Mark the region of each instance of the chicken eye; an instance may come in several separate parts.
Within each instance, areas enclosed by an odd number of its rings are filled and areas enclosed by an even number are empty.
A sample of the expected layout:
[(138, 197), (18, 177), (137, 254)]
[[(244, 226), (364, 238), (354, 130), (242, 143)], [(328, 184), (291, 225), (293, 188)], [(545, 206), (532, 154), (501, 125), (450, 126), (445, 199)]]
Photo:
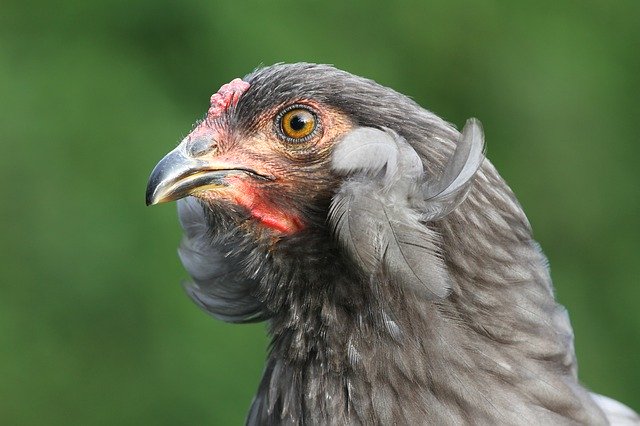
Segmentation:
[(285, 140), (292, 142), (304, 142), (310, 139), (316, 129), (316, 115), (307, 108), (297, 106), (292, 108), (284, 110), (279, 117), (279, 125), (281, 133)]

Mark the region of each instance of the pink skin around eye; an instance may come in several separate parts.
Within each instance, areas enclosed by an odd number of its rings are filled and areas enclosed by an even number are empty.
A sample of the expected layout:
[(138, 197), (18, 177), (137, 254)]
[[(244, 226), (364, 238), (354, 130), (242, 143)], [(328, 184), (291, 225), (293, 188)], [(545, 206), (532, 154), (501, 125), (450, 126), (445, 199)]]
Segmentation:
[[(248, 209), (252, 216), (258, 220), (265, 226), (284, 234), (292, 234), (300, 230), (304, 227), (303, 223), (294, 215), (289, 214), (277, 208), (262, 198), (259, 191), (241, 180), (234, 183), (237, 188), (241, 188), (234, 196), (236, 202), (240, 205)], [(241, 95), (251, 86), (246, 82), (237, 78), (222, 86), (211, 98), (211, 105), (207, 114), (207, 119), (214, 119), (220, 116), (230, 107), (236, 105)], [(209, 131), (206, 125), (200, 125), (189, 136), (190, 138), (201, 136), (205, 137)]]
[(240, 96), (250, 87), (249, 83), (237, 78), (222, 86), (211, 98), (211, 105), (207, 114), (207, 118), (212, 119), (218, 117), (231, 106), (236, 105)]

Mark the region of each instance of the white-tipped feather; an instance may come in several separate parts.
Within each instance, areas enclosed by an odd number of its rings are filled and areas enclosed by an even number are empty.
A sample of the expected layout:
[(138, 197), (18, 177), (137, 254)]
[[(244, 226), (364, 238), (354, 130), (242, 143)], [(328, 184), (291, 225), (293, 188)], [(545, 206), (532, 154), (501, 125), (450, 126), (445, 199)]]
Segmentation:
[(605, 414), (605, 415), (611, 426), (640, 426), (640, 416), (627, 406), (611, 398), (599, 394), (591, 393), (592, 398)]

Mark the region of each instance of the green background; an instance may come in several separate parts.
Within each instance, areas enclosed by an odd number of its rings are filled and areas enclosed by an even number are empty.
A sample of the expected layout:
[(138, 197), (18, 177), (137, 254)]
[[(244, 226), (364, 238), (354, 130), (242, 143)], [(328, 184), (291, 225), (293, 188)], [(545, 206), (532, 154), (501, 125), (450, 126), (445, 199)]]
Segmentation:
[(178, 283), (186, 276), (175, 254), (180, 233), (173, 204), (149, 208), (144, 205), (145, 182), (154, 164), (188, 132), (192, 122), (206, 111), (209, 97), (222, 84), (264, 63), (303, 61), (330, 63), (397, 89), (459, 126), (472, 115), (484, 122), (489, 157), (517, 193), (550, 260), (558, 297), (568, 308), (574, 325), (581, 378), (589, 387), (640, 409), (640, 249), (639, 95), (640, 91), (640, 2), (572, 1), (399, 2), (243, 1), (238, 2), (134, 0), (60, 2), (3, 0), (0, 6), (0, 290), (0, 424), (154, 424), (241, 424), (261, 374), (267, 341), (263, 325), (233, 326), (209, 318), (187, 299)]

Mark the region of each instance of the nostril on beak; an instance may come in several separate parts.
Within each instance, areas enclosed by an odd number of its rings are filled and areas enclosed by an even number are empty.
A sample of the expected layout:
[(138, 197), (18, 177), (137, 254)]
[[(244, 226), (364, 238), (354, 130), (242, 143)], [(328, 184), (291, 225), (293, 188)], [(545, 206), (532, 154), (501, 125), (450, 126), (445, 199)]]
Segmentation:
[(216, 150), (218, 145), (216, 141), (210, 138), (199, 137), (197, 138), (191, 139), (187, 145), (187, 150), (189, 154), (193, 157), (197, 157), (208, 153), (212, 151)]

